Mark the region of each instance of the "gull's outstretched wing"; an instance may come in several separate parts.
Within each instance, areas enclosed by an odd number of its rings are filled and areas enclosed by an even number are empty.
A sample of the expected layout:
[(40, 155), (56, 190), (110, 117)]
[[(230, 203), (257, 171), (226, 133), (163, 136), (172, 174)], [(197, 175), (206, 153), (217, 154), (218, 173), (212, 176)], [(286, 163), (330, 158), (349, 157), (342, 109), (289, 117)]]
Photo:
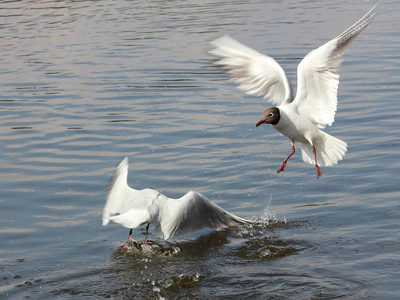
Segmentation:
[(127, 185), (128, 167), (128, 157), (124, 157), (121, 161), (117, 166), (115, 170), (114, 174), (107, 187), (107, 198), (105, 206), (103, 210), (103, 217), (102, 219), (103, 225), (107, 225), (109, 223), (110, 217), (116, 216), (118, 214), (122, 214), (129, 210), (132, 204), (128, 201), (133, 190)]
[(128, 186), (127, 180), (128, 172), (128, 157), (124, 157), (116, 168), (114, 174), (107, 187), (107, 198), (102, 217), (103, 225), (107, 225), (110, 220), (122, 225), (127, 228), (135, 228), (143, 224), (153, 221), (153, 217), (157, 214), (158, 209), (154, 204), (157, 198), (161, 195), (158, 191), (151, 189), (136, 190)]
[(246, 46), (227, 36), (224, 36), (210, 43), (217, 48), (209, 52), (222, 58), (215, 63), (221, 66), (224, 72), (230, 76), (235, 83), (239, 84), (239, 88), (249, 94), (262, 96), (268, 101), (275, 105), (279, 105), (285, 102), (292, 102), (293, 96), (290, 84), (283, 69), (273, 58), (262, 54)]
[(162, 236), (166, 239), (173, 237), (177, 237), (197, 231), (206, 228), (210, 228), (218, 230), (233, 226), (253, 223), (251, 221), (243, 219), (223, 209), (211, 201), (202, 194), (191, 191), (179, 199), (170, 199), (168, 198), (160, 204), (159, 224), (155, 229), (156, 233)]
[(323, 128), (333, 123), (337, 107), (337, 91), (339, 83), (339, 70), (342, 60), (342, 55), (344, 54), (349, 43), (353, 39), (371, 23), (375, 14), (376, 4), (367, 14), (345, 31), (335, 38), (307, 54), (298, 66), (297, 75), (297, 93), (293, 104), (298, 107), (299, 114), (306, 117), (319, 127)]

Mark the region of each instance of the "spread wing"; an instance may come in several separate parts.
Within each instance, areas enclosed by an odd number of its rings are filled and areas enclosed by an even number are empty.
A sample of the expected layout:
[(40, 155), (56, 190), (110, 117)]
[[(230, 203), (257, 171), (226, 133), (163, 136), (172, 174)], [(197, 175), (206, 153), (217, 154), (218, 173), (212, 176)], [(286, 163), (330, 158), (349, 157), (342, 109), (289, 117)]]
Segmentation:
[(157, 214), (157, 207), (153, 205), (156, 199), (161, 195), (158, 191), (151, 189), (136, 190), (130, 187), (127, 182), (128, 170), (128, 157), (124, 157), (116, 168), (114, 174), (107, 187), (107, 198), (102, 217), (103, 225), (107, 225), (110, 220), (129, 228), (135, 228), (145, 223), (153, 221), (153, 217)]
[(132, 189), (128, 186), (127, 182), (128, 170), (128, 157), (124, 157), (121, 161), (117, 166), (115, 170), (114, 174), (107, 187), (107, 198), (105, 206), (103, 210), (103, 216), (102, 220), (104, 225), (108, 224), (111, 217), (122, 214), (126, 212), (130, 209), (132, 204), (129, 200), (132, 194)]
[(186, 235), (205, 228), (210, 228), (218, 230), (232, 226), (236, 226), (242, 224), (248, 224), (252, 222), (236, 216), (223, 209), (211, 201), (203, 195), (195, 192), (191, 191), (179, 199), (165, 199), (169, 201), (163, 202), (162, 208), (160, 208), (159, 224), (155, 229), (157, 235), (164, 236), (164, 239)]
[(306, 117), (319, 127), (323, 128), (333, 123), (337, 107), (337, 91), (339, 83), (339, 70), (342, 60), (342, 56), (345, 52), (348, 45), (353, 39), (371, 23), (375, 14), (376, 4), (368, 13), (352, 26), (335, 38), (307, 54), (298, 66), (297, 75), (298, 78), (297, 93), (293, 104), (297, 107), (300, 114)]
[(239, 84), (239, 88), (248, 94), (262, 96), (268, 101), (275, 105), (279, 105), (285, 102), (292, 102), (293, 96), (290, 84), (283, 69), (273, 58), (262, 54), (246, 46), (227, 36), (224, 36), (210, 43), (217, 48), (209, 52), (215, 55), (223, 58), (217, 61), (216, 64), (222, 66), (223, 71), (230, 76), (235, 83)]

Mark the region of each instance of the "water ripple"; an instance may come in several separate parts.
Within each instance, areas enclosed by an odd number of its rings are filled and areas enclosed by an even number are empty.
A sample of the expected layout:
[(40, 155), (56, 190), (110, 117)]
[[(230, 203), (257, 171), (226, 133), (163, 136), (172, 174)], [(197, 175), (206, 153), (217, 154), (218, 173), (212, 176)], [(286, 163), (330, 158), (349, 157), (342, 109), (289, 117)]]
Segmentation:
[[(1, 272), (0, 297), (23, 298), (206, 298), (246, 299), (250, 298), (319, 299), (394, 298), (400, 293), (395, 281), (399, 274), (396, 252), (398, 247), (399, 144), (398, 91), (399, 73), (398, 4), (391, 0), (382, 2), (375, 20), (351, 45), (343, 64), (336, 121), (327, 131), (349, 143), (346, 158), (336, 166), (323, 169), (323, 176), (315, 181), (314, 169), (302, 161), (298, 153), (291, 159), (285, 172), (276, 175), (276, 169), (290, 150), (290, 142), (269, 127), (253, 128), (267, 105), (262, 99), (242, 94), (213, 63), (208, 42), (227, 34), (277, 59), (295, 85), (296, 66), (304, 55), (358, 19), (370, 5), (361, 1), (301, 1), (151, 1), (32, 1), (2, 2), (0, 74), (1, 78), (0, 117), (0, 202)], [(121, 252), (125, 231), (117, 226), (101, 227), (101, 214), (107, 181), (118, 161), (126, 154), (131, 158), (129, 184), (136, 188), (155, 187), (171, 197), (179, 197), (190, 189), (201, 192), (223, 207), (243, 217), (267, 221), (262, 225), (216, 232), (203, 232), (172, 243), (153, 239), (152, 251), (143, 251), (140, 243), (128, 253)], [(136, 230), (133, 237), (142, 241), (144, 231)]]

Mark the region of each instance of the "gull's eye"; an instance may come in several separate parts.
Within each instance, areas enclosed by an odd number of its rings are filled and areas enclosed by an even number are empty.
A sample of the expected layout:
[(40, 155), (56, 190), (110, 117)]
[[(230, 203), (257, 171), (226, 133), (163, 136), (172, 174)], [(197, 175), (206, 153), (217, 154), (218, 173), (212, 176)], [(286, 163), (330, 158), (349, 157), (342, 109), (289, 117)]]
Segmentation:
[(273, 117), (274, 114), (271, 112), (267, 115), (270, 117)]

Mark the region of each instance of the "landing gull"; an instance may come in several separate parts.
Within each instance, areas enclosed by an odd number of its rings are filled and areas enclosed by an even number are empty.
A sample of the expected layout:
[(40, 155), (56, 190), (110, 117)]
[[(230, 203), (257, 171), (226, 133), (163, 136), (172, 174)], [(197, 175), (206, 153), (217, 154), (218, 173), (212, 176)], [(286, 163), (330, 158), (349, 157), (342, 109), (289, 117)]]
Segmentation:
[(292, 151), (282, 163), (277, 172), (284, 171), (288, 160), (295, 152), (295, 142), (301, 143), (302, 159), (307, 163), (315, 165), (317, 179), (321, 174), (320, 166), (332, 166), (342, 160), (347, 150), (347, 143), (320, 130), (334, 122), (335, 113), (337, 108), (337, 93), (339, 82), (339, 70), (342, 60), (342, 56), (351, 40), (352, 40), (371, 23), (375, 15), (376, 4), (367, 14), (349, 28), (335, 38), (307, 54), (297, 67), (297, 94), (293, 95), (291, 86), (285, 73), (278, 63), (271, 57), (262, 54), (236, 41), (228, 36), (224, 36), (210, 43), (217, 48), (209, 52), (223, 58), (216, 62), (231, 77), (233, 81), (239, 84), (239, 88), (249, 94), (261, 96), (276, 106), (265, 110), (260, 121), (255, 125), (270, 124), (279, 132), (289, 138), (292, 146)]
[[(144, 243), (147, 243), (147, 237), (150, 224), (155, 226), (155, 233), (166, 240), (170, 238), (186, 235), (205, 228), (209, 228), (219, 230), (229, 227), (247, 224), (251, 224), (252, 221), (241, 218), (223, 209), (203, 195), (194, 191), (190, 191), (182, 197), (177, 199), (168, 198), (156, 190), (148, 188), (141, 190), (137, 190), (129, 187), (127, 182), (128, 170), (128, 157), (124, 157), (117, 166), (114, 175), (110, 181), (107, 188), (107, 198), (105, 206), (103, 210), (102, 224), (106, 225), (111, 221), (122, 225), (130, 230), (127, 241), (128, 242), (132, 233), (132, 228), (147, 224), (146, 229), (146, 238)], [(123, 249), (127, 248), (127, 243), (124, 244)]]

